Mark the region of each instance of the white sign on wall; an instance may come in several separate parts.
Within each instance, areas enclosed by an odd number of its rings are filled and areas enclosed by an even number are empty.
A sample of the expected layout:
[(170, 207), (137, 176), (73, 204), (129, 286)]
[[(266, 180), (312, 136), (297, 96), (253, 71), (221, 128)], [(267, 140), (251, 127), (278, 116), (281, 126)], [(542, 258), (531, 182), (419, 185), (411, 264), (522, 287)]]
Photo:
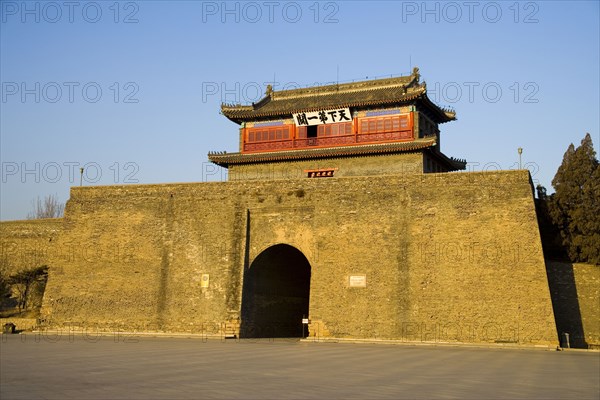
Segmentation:
[(366, 287), (366, 275), (353, 275), (349, 276), (349, 286), (352, 287)]
[(296, 126), (308, 126), (346, 122), (350, 122), (352, 119), (349, 108), (339, 108), (341, 109), (326, 110), (322, 110), (310, 112), (294, 113), (294, 119)]

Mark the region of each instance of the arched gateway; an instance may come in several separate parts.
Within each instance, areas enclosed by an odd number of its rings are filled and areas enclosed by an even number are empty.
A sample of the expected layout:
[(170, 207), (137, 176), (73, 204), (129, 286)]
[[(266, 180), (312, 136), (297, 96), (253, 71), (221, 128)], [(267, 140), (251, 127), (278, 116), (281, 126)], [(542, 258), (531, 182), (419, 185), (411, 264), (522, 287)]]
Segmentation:
[(304, 337), (308, 334), (302, 322), (302, 318), (308, 318), (311, 269), (309, 262), (299, 250), (291, 246), (283, 244), (279, 244), (270, 247), (259, 254), (245, 272), (244, 277), (242, 300), (242, 318), (240, 332), (241, 338), (300, 337)]

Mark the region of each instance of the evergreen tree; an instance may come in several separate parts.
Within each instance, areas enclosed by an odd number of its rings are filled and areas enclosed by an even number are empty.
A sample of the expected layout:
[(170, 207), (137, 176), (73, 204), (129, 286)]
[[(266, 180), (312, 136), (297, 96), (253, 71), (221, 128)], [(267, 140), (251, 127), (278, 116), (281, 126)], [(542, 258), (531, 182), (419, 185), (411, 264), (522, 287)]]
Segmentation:
[(592, 263), (600, 265), (600, 168), (597, 163), (596, 167), (591, 177), (586, 183), (583, 188), (584, 205), (586, 203), (586, 215), (583, 220), (582, 227), (583, 234), (582, 239), (582, 258)]
[(564, 154), (563, 161), (552, 182), (555, 192), (550, 198), (548, 206), (553, 223), (560, 229), (563, 244), (566, 248), (569, 258), (575, 262), (588, 262), (600, 264), (600, 178), (599, 165), (589, 132), (576, 150), (572, 143)]

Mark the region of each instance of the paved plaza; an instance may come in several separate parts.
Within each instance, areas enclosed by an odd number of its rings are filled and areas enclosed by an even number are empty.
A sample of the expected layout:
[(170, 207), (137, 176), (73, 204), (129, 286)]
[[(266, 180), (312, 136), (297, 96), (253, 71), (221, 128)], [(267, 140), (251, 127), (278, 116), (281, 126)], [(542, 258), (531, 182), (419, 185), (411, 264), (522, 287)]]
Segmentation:
[(196, 338), (140, 337), (132, 338), (113, 336), (86, 338), (82, 336), (41, 336), (30, 333), (26, 335), (2, 335), (1, 344), (0, 399), (15, 399), (321, 399), (369, 399), (438, 398), (503, 399), (530, 398), (547, 399), (598, 399), (600, 395), (600, 353), (569, 351), (561, 352), (544, 350), (340, 343), (317, 343), (292, 340), (204, 340)]

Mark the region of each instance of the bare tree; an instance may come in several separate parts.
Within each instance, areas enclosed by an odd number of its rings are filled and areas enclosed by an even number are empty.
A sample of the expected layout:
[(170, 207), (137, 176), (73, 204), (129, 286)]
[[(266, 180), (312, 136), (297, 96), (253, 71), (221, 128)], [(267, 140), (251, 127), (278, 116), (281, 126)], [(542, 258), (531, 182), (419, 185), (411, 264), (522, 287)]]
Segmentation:
[(8, 302), (9, 297), (10, 299), (11, 294), (11, 290), (8, 277), (2, 269), (0, 269), (0, 311), (4, 310), (5, 306)]
[(38, 196), (37, 199), (32, 201), (32, 206), (33, 210), (27, 215), (27, 219), (33, 219), (56, 218), (62, 217), (64, 213), (64, 209), (65, 205), (59, 201), (57, 195), (48, 195), (42, 199)]
[(30, 298), (30, 292), (35, 282), (42, 281), (44, 282), (44, 288), (48, 273), (48, 267), (45, 265), (25, 270), (22, 270), (15, 274), (10, 276), (7, 282), (9, 284), (18, 291), (18, 307), (19, 311), (23, 311), (27, 309), (28, 302)]

